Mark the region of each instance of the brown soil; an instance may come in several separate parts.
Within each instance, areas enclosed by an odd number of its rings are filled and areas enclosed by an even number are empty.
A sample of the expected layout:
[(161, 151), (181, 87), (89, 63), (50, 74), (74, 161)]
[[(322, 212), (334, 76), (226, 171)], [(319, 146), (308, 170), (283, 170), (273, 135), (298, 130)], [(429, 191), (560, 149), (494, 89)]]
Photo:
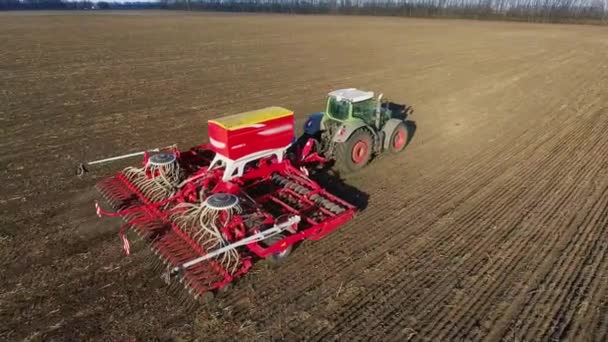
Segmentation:
[[(354, 17), (112, 12), (103, 14), (49, 13), (0, 14), (0, 170), (2, 177), (0, 187), (0, 339), (94, 340), (173, 339), (228, 340), (308, 339), (473, 340), (607, 340), (608, 323), (608, 34), (600, 27)], [(286, 264), (275, 270), (262, 263), (212, 303), (188, 310), (173, 297), (150, 269), (145, 248), (137, 243), (130, 258), (123, 255), (115, 221), (98, 219), (93, 212), (94, 183), (125, 165), (120, 163), (97, 169), (83, 180), (73, 176), (77, 162), (174, 143), (186, 148), (206, 140), (206, 118), (278, 104), (296, 110), (300, 119), (321, 108), (327, 90), (352, 86), (382, 91), (388, 98), (414, 105), (417, 131), (406, 153), (376, 159), (371, 167), (346, 178), (348, 184), (369, 194), (368, 206), (351, 222), (321, 241), (304, 243)]]

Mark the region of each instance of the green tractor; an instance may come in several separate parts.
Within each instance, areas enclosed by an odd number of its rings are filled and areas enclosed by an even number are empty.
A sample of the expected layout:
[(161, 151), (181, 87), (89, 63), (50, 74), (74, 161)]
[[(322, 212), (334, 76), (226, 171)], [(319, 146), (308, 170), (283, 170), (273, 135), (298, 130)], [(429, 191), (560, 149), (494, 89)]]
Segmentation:
[(314, 151), (327, 160), (333, 160), (336, 168), (341, 172), (347, 173), (361, 169), (369, 163), (373, 156), (386, 151), (396, 153), (402, 151), (407, 145), (413, 133), (413, 122), (407, 120), (412, 108), (406, 106), (393, 103), (382, 99), (382, 93), (376, 99), (373, 92), (350, 88), (337, 90), (329, 92), (325, 112), (313, 113), (305, 123), (303, 141), (314, 140)]

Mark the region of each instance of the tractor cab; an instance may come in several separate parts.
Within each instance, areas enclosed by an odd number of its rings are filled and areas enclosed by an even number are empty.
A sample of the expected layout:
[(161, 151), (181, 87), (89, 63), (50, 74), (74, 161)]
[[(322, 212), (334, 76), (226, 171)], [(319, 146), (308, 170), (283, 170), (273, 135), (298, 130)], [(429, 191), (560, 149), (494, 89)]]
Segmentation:
[(326, 113), (333, 119), (339, 121), (347, 121), (353, 118), (357, 118), (369, 123), (373, 122), (376, 108), (376, 101), (374, 98), (374, 92), (368, 91), (364, 91), (353, 88), (343, 89), (333, 91), (328, 94)]
[(354, 88), (349, 88), (332, 91), (328, 95), (326, 110), (327, 115), (332, 119), (337, 121), (344, 122), (354, 120), (361, 120), (367, 125), (379, 129), (385, 120), (383, 117), (385, 113), (381, 105), (382, 93), (378, 98), (374, 98), (374, 92), (370, 91), (365, 91)]

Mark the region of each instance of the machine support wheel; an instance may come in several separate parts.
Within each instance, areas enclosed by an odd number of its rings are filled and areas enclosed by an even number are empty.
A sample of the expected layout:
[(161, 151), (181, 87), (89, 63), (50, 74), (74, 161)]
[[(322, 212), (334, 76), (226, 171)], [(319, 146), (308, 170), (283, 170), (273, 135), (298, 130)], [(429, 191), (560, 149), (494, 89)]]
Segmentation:
[(389, 145), (389, 151), (396, 153), (402, 151), (406, 146), (408, 142), (408, 132), (405, 124), (401, 121), (394, 129), (390, 136)]
[[(273, 264), (277, 265), (283, 263), (288, 258), (292, 251), (293, 245), (289, 245), (284, 251), (275, 253), (268, 256), (265, 258)], [(263, 244), (267, 247), (269, 247), (286, 237), (282, 234), (277, 234), (263, 241)]]
[(335, 151), (336, 167), (342, 172), (352, 172), (360, 169), (367, 165), (371, 159), (373, 148), (373, 139), (370, 132), (365, 129), (359, 129), (350, 136), (346, 142), (336, 144)]

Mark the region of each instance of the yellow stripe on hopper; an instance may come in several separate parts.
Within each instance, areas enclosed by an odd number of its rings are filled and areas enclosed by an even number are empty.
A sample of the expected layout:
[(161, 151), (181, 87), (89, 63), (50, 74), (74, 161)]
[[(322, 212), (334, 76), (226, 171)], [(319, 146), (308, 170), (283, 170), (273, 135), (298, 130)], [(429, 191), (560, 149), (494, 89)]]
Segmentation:
[(217, 124), (227, 130), (233, 130), (256, 124), (261, 122), (268, 121), (268, 120), (281, 118), (293, 114), (290, 110), (280, 107), (273, 106), (257, 110), (236, 114), (223, 117), (208, 121), (211, 123)]

